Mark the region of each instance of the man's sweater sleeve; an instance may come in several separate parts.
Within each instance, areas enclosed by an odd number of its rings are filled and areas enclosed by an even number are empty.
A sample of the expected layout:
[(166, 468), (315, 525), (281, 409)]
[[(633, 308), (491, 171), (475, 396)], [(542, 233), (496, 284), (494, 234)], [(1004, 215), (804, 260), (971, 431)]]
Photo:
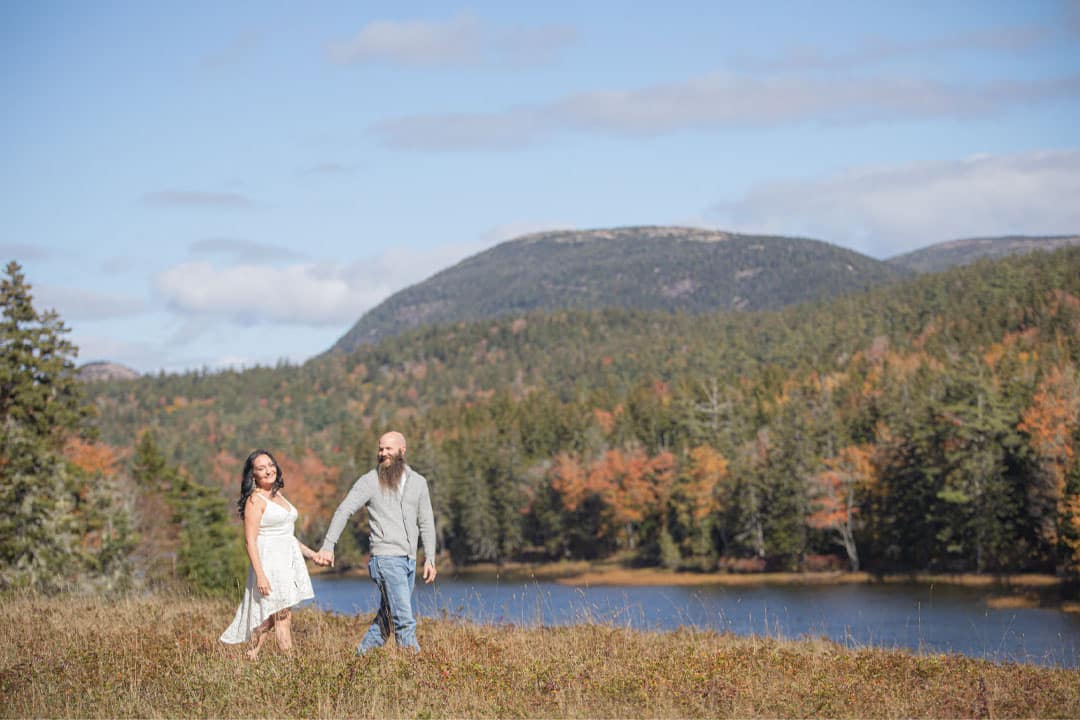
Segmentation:
[(434, 565), (436, 556), (436, 535), (434, 517), (427, 484), (425, 482), (419, 505), (419, 513), (418, 522), (420, 529), (420, 533), (425, 555), (425, 563), (430, 563)]
[(370, 498), (370, 491), (362, 476), (354, 484), (335, 512), (320, 549), (332, 551), (345, 527), (346, 523), (353, 514), (367, 503)]

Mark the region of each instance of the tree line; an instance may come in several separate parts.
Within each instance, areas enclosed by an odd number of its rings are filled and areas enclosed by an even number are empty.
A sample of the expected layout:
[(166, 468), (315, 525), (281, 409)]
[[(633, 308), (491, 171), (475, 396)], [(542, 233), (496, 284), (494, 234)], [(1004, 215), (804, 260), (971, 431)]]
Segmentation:
[[(611, 556), (674, 568), (741, 572), (842, 567), (875, 571), (1075, 572), (1080, 559), (1080, 471), (1075, 453), (1080, 434), (1080, 251), (1074, 249), (980, 263), (851, 296), (771, 312), (689, 315), (618, 310), (536, 313), (514, 318), (425, 328), (346, 354), (330, 354), (297, 366), (159, 376), (87, 388), (97, 415), (90, 423), (113, 458), (116, 477), (133, 483), (132, 457), (149, 436), (161, 461), (223, 509), (235, 493), (241, 461), (254, 446), (271, 446), (286, 467), (286, 492), (300, 510), (304, 541), (318, 543), (334, 506), (354, 479), (372, 465), (375, 437), (392, 425), (408, 435), (411, 464), (431, 480), (442, 547), (455, 563)], [(357, 563), (365, 549), (365, 529), (358, 525), (339, 544), (339, 560)], [(160, 538), (158, 550), (176, 557), (181, 538)]]

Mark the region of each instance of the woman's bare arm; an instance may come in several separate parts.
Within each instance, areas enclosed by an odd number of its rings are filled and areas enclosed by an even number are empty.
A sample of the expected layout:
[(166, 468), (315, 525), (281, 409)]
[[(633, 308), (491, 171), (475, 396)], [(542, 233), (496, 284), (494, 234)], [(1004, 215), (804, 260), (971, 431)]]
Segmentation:
[(270, 594), (271, 590), (270, 584), (264, 573), (258, 551), (257, 539), (261, 518), (266, 508), (265, 501), (256, 500), (256, 495), (251, 495), (247, 501), (244, 516), (244, 526), (246, 550), (255, 575), (257, 589), (262, 595), (266, 596)]
[(306, 559), (313, 559), (316, 553), (311, 549), (307, 546), (298, 540), (297, 541), (300, 548), (302, 556)]

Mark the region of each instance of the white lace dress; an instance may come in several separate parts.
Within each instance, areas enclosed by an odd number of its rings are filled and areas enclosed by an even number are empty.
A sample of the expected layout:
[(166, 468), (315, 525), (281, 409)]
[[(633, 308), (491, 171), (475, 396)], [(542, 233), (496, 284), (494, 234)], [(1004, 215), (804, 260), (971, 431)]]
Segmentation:
[(254, 569), (250, 565), (242, 601), (231, 624), (220, 637), (221, 642), (232, 644), (247, 642), (251, 639), (252, 631), (268, 619), (272, 614), (314, 597), (312, 586), (299, 543), (294, 534), (294, 525), (299, 513), (286, 499), (288, 509), (257, 494), (267, 505), (261, 519), (256, 543), (262, 567), (271, 587), (271, 594), (265, 597), (257, 590)]

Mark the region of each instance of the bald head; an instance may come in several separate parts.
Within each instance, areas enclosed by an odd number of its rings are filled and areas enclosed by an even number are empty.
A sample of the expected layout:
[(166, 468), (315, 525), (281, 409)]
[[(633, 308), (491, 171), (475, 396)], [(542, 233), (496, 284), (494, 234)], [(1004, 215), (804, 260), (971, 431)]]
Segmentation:
[(392, 431), (384, 434), (379, 440), (377, 469), (381, 487), (385, 490), (397, 490), (405, 468), (405, 454), (406, 446), (404, 437), (400, 432)]
[(404, 451), (406, 447), (406, 441), (404, 435), (397, 431), (387, 431), (378, 441), (381, 448), (384, 444), (391, 445)]
[(378, 461), (380, 465), (399, 459), (404, 459), (406, 448), (406, 443), (405, 438), (402, 433), (395, 431), (391, 431), (382, 435), (379, 440), (378, 449)]

